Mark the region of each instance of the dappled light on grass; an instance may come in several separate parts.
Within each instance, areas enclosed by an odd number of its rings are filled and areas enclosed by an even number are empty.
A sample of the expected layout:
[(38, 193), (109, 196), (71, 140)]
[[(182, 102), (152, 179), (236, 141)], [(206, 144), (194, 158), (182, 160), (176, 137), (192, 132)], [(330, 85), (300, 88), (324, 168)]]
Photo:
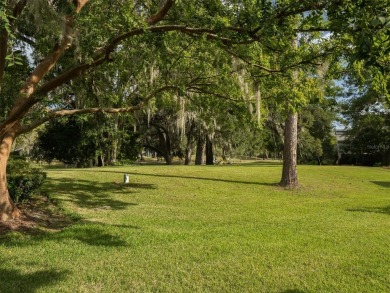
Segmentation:
[(123, 192), (130, 193), (135, 192), (140, 189), (154, 189), (155, 187), (150, 184), (146, 184), (134, 183), (126, 184), (114, 182), (106, 182), (104, 183), (91, 181), (80, 179), (73, 179), (67, 178), (65, 179), (52, 180), (48, 186), (48, 188), (55, 188), (59, 191), (65, 192), (71, 195), (67, 200), (82, 208), (112, 209), (118, 210), (121, 209), (125, 209), (129, 206), (136, 205), (135, 203), (131, 203), (115, 199), (115, 194), (122, 194)]
[[(378, 168), (369, 168), (300, 166), (299, 172), (303, 187), (293, 190), (286, 190), (275, 186), (279, 179), (280, 167), (253, 164), (247, 166), (137, 166), (85, 169), (50, 170), (46, 190), (50, 197), (75, 219), (60, 230), (50, 230), (39, 233), (13, 232), (0, 236), (0, 255), (6, 256), (3, 263), (10, 269), (15, 269), (19, 272), (28, 272), (32, 263), (38, 272), (48, 264), (57, 271), (68, 272), (56, 282), (41, 286), (35, 291), (60, 292), (155, 292), (216, 292), (390, 292), (389, 237), (390, 222), (388, 216), (389, 197), (386, 189), (372, 181), (388, 182), (390, 173)], [(130, 184), (122, 184), (123, 174), (130, 174)], [(36, 283), (45, 284), (44, 277)]]

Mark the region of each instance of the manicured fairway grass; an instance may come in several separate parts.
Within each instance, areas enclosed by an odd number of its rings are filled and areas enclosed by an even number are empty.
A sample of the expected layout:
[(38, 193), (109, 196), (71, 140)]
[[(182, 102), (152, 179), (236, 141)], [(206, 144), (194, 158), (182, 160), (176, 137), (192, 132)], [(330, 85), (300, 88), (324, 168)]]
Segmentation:
[[(59, 232), (46, 232), (35, 235), (16, 233), (0, 236), (0, 292), (390, 292), (390, 170), (381, 168), (321, 166), (299, 166), (299, 174), (302, 187), (297, 190), (284, 190), (273, 185), (280, 180), (281, 166), (265, 163), (227, 166), (138, 166), (84, 169), (48, 169), (49, 179), (46, 189), (66, 212), (80, 218)], [(124, 173), (129, 173), (131, 183), (127, 186), (121, 185)]]

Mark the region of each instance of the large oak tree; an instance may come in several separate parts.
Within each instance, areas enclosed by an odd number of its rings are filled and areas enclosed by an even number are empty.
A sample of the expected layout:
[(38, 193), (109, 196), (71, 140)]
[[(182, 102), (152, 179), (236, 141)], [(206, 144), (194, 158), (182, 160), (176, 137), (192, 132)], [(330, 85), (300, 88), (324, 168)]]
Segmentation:
[[(50, 2), (22, 0), (18, 1), (2, 1), (2, 11), (6, 16), (1, 18), (0, 63), (0, 84), (3, 84), (8, 60), (18, 57), (14, 46), (10, 41), (15, 38), (19, 38), (37, 50), (33, 52), (39, 54), (41, 58), (38, 62), (34, 62), (32, 71), (26, 69), (27, 78), (21, 85), (14, 97), (6, 97), (3, 92), (0, 100), (11, 99), (9, 109), (4, 109), (3, 118), (0, 124), (0, 216), (1, 220), (18, 217), (20, 212), (10, 198), (7, 187), (6, 178), (6, 168), (12, 145), (16, 137), (33, 129), (53, 118), (67, 115), (98, 112), (115, 113), (134, 111), (142, 106), (142, 102), (138, 105), (120, 108), (88, 108), (67, 110), (63, 109), (52, 111), (46, 107), (42, 108), (42, 104), (47, 105), (52, 92), (81, 75), (85, 74), (88, 70), (110, 61), (111, 55), (123, 41), (133, 36), (142, 34), (150, 27), (154, 26), (163, 19), (173, 4), (173, 0), (165, 0), (161, 6), (155, 5), (150, 9), (155, 9), (154, 14), (150, 14), (148, 7), (134, 5), (134, 9), (139, 9), (139, 27), (125, 32), (121, 32), (105, 40), (103, 35), (103, 46), (98, 48), (89, 48), (93, 53), (67, 68), (65, 63), (62, 68), (55, 68), (61, 57), (66, 58), (67, 52), (75, 54), (74, 48), (75, 40), (82, 39), (88, 35), (77, 36), (78, 32), (83, 29), (82, 25), (86, 18), (80, 17), (81, 21), (77, 21), (89, 0), (57, 1)], [(59, 19), (54, 19), (54, 23), (60, 22), (58, 27), (62, 29), (60, 37), (52, 45), (50, 50), (47, 46), (44, 50), (39, 47), (45, 45), (39, 38), (45, 38), (41, 35), (47, 32), (32, 31), (28, 24), (28, 16), (33, 16), (33, 6), (38, 4), (50, 11)], [(93, 23), (93, 14), (90, 19), (89, 29), (93, 30), (99, 23)], [(158, 92), (171, 89), (167, 86), (150, 93), (150, 98)], [(28, 8), (30, 13), (24, 14)], [(34, 115), (37, 109), (39, 115)], [(10, 78), (5, 80), (10, 83)], [(18, 85), (18, 80), (13, 82)], [(120, 9), (120, 3), (116, 8)], [(143, 15), (147, 16), (142, 20)], [(23, 30), (19, 29), (24, 25)]]
[[(329, 54), (336, 52), (346, 56), (355, 56), (355, 60), (366, 60), (368, 65), (379, 68), (378, 79), (384, 81), (384, 69), (388, 64), (388, 31), (389, 25), (387, 0), (355, 1), (332, 0), (308, 1), (282, 0), (278, 1), (196, 1), (150, 0), (146, 1), (62, 0), (47, 1), (43, 0), (1, 0), (0, 27), (0, 100), (2, 105), (0, 123), (0, 220), (18, 217), (20, 213), (9, 197), (6, 181), (6, 168), (12, 145), (16, 137), (31, 130), (52, 119), (68, 115), (102, 112), (111, 113), (131, 112), (139, 109), (149, 100), (165, 91), (178, 90), (177, 86), (168, 82), (141, 90), (134, 84), (128, 93), (142, 96), (131, 103), (110, 107), (85, 107), (86, 103), (78, 103), (77, 108), (71, 109), (57, 107), (65, 100), (71, 100), (80, 93), (71, 92), (75, 83), (91, 72), (118, 58), (125, 58), (125, 50), (147, 50), (148, 39), (161, 33), (174, 32), (213, 43), (244, 63), (248, 71), (259, 79), (264, 75), (281, 74), (295, 88), (300, 81), (294, 77), (300, 70), (308, 72)], [(284, 167), (290, 172), (283, 172), (282, 185), (296, 185), (296, 140), (285, 144), (285, 156)], [(301, 95), (299, 90), (295, 90), (296, 97), (290, 96), (282, 101), (290, 111), (286, 123), (285, 132), (295, 136), (296, 130), (296, 115), (298, 108), (294, 106)], [(323, 50), (313, 41), (325, 32), (332, 32), (329, 42), (323, 42)], [(303, 44), (297, 48), (292, 45), (294, 40), (301, 35)], [(140, 58), (133, 60), (133, 66), (147, 61)], [(271, 56), (265, 61), (261, 56)], [(132, 76), (131, 67), (127, 76)]]

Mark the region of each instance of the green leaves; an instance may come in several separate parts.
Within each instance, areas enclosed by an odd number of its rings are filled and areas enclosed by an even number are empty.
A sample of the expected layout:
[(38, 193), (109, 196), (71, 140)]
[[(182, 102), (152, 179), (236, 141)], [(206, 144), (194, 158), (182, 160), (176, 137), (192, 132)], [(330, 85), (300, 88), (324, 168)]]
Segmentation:
[(15, 65), (19, 65), (20, 66), (24, 65), (22, 57), (15, 54), (15, 53), (12, 55), (8, 55), (6, 56), (7, 66), (10, 67)]
[(10, 19), (12, 19), (12, 14), (7, 4), (7, 0), (0, 0), (0, 30), (3, 29), (5, 29), (8, 33), (8, 34), (12, 35), (12, 32), (10, 26)]

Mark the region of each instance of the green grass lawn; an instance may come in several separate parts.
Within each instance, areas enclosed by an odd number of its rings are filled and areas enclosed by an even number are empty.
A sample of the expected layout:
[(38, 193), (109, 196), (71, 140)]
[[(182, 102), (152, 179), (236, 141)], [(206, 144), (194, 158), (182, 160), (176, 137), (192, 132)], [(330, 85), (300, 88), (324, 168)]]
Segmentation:
[[(265, 163), (227, 166), (137, 166), (85, 169), (48, 169), (49, 180), (46, 188), (50, 196), (68, 213), (78, 219), (60, 231), (35, 233), (13, 232), (0, 237), (0, 292), (390, 292), (390, 170), (381, 168), (322, 166), (299, 166), (299, 174), (302, 187), (297, 190), (285, 190), (273, 185), (280, 180), (281, 166)], [(130, 173), (130, 185), (121, 185), (124, 173)]]

